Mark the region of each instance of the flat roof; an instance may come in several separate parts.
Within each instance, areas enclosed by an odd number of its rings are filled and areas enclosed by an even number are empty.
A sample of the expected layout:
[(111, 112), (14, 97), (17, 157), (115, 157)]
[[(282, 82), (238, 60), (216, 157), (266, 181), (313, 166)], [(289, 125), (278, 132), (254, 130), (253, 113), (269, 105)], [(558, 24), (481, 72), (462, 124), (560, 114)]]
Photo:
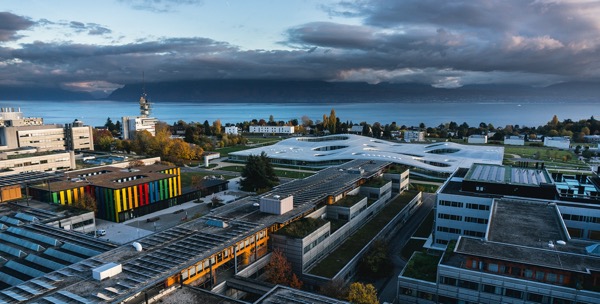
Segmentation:
[(15, 185), (22, 185), (31, 184), (48, 181), (55, 181), (62, 178), (63, 174), (58, 174), (43, 172), (23, 172), (15, 174), (5, 175), (0, 176), (0, 187), (10, 186)]
[[(246, 197), (215, 209), (207, 215), (138, 240), (144, 249), (141, 253), (128, 244), (76, 264), (59, 272), (50, 273), (42, 278), (58, 292), (47, 290), (37, 296), (30, 295), (25, 299), (52, 297), (59, 292), (66, 292), (83, 297), (91, 301), (122, 301), (151, 286), (162, 282), (167, 278), (179, 272), (184, 268), (191, 266), (227, 248), (276, 223), (283, 223), (299, 217), (314, 208), (329, 195), (337, 195), (354, 187), (360, 179), (369, 178), (379, 173), (389, 162), (363, 160), (355, 160), (343, 165), (322, 170), (310, 177), (280, 185), (267, 194), (278, 194), (283, 197), (294, 195), (294, 209), (282, 215), (274, 215), (260, 212), (258, 207), (254, 206), (258, 197)], [(123, 272), (108, 280), (100, 281), (93, 280), (90, 269), (111, 262), (122, 264)], [(229, 227), (221, 228), (208, 225), (208, 220), (218, 220), (227, 222)], [(8, 291), (19, 290), (21, 285), (30, 286), (29, 282), (7, 289)], [(350, 168), (363, 168), (362, 174)]]
[(131, 168), (122, 168), (110, 166), (105, 166), (75, 171), (66, 172), (64, 177), (60, 181), (52, 182), (48, 186), (36, 187), (40, 189), (54, 191), (59, 191), (71, 189), (83, 186), (90, 184), (96, 186), (113, 189), (119, 189), (175, 176), (176, 175), (159, 172), (166, 170), (176, 168), (175, 166), (169, 166), (156, 164)]
[(545, 169), (539, 169), (507, 166), (486, 164), (479, 164), (473, 164), (465, 177), (465, 180), (474, 181), (481, 181), (489, 183), (510, 184), (516, 184), (532, 186), (538, 186), (542, 184), (550, 184), (553, 182), (551, 177)]
[(278, 285), (254, 303), (255, 304), (269, 304), (292, 303), (300, 303), (323, 304), (345, 304), (350, 303), (321, 295), (307, 292), (280, 285)]
[[(492, 208), (488, 232), (485, 239), (460, 236), (453, 253), (443, 264), (459, 267), (464, 260), (465, 256), (473, 256), (484, 257), (493, 259), (583, 273), (589, 273), (589, 269), (600, 270), (600, 257), (586, 254), (585, 246), (592, 244), (589, 242), (568, 240), (560, 214), (557, 208), (554, 204), (541, 201), (506, 199), (495, 199)], [(558, 244), (557, 241), (565, 241), (564, 245)]]

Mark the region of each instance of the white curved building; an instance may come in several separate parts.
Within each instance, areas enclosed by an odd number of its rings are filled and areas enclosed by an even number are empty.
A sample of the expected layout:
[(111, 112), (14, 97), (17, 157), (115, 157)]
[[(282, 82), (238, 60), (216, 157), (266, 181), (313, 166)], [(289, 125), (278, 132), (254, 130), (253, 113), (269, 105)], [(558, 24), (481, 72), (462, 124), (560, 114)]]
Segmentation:
[(230, 153), (230, 160), (235, 161), (245, 161), (249, 155), (259, 155), (264, 151), (274, 164), (319, 168), (340, 164), (355, 159), (363, 159), (387, 161), (409, 166), (412, 173), (419, 173), (430, 176), (447, 176), (458, 168), (470, 168), (473, 163), (502, 164), (504, 148), (495, 146), (485, 146), (463, 145), (450, 142), (443, 142), (428, 144), (416, 144), (393, 142), (351, 134), (342, 134), (320, 137), (297, 137), (284, 140), (274, 145)]

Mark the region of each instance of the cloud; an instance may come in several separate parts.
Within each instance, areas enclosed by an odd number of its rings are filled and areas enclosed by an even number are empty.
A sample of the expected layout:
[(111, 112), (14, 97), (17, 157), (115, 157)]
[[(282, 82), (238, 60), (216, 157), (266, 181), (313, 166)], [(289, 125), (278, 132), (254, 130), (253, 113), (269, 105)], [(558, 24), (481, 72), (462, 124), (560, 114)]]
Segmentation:
[[(449, 88), (472, 84), (516, 83), (540, 86), (567, 81), (600, 81), (600, 17), (600, 3), (588, 1), (524, 1), (520, 0), (456, 1), (412, 0), (392, 1), (341, 1), (323, 8), (331, 15), (353, 18), (352, 24), (346, 24), (338, 18), (295, 25), (284, 31), (286, 50), (247, 50), (227, 42), (200, 37), (143, 38), (134, 43), (122, 44), (127, 37), (112, 38), (113, 42), (106, 45), (78, 44), (70, 42), (39, 42), (22, 44), (17, 48), (0, 47), (0, 66), (7, 75), (11, 75), (11, 83), (57, 86), (79, 90), (108, 89), (121, 85), (140, 81), (143, 71), (147, 82), (204, 79), (277, 79), (383, 82), (414, 82)], [(95, 23), (39, 20), (37, 26), (59, 27), (90, 35), (111, 35), (111, 29)], [(188, 5), (199, 4), (199, 1), (121, 0), (129, 5), (160, 11), (174, 9), (178, 4)], [(18, 31), (33, 26), (27, 18), (12, 15), (13, 26), (8, 34), (0, 35), (4, 40), (13, 39)], [(7, 28), (4, 21), (0, 21), (0, 30)]]
[(144, 10), (158, 13), (162, 13), (174, 11), (177, 6), (184, 5), (198, 5), (203, 4), (204, 1), (200, 0), (118, 0), (121, 2), (135, 9), (140, 10)]
[(16, 15), (8, 12), (0, 12), (0, 42), (4, 42), (13, 40), (17, 40), (21, 37), (16, 34), (19, 31), (28, 29), (35, 24), (34, 22), (25, 17)]

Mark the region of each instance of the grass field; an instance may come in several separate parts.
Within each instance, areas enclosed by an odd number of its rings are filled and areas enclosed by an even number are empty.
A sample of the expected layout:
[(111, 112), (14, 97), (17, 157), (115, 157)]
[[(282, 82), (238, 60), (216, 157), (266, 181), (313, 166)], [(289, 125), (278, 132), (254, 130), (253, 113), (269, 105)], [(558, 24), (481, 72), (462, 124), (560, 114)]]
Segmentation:
[[(313, 175), (315, 173), (305, 172), (289, 171), (287, 170), (275, 169), (275, 172), (276, 176), (280, 177), (293, 178), (303, 178), (308, 177)], [(219, 168), (219, 170), (235, 172), (241, 172), (244, 167), (244, 165), (236, 165), (232, 166), (227, 166)]]
[(544, 161), (546, 168), (561, 168), (572, 169), (585, 168), (587, 167), (584, 162), (578, 160), (576, 155), (570, 151), (547, 147), (527, 146), (504, 146), (504, 164), (511, 164), (510, 158), (511, 160), (516, 155), (522, 158), (535, 159), (542, 161)]

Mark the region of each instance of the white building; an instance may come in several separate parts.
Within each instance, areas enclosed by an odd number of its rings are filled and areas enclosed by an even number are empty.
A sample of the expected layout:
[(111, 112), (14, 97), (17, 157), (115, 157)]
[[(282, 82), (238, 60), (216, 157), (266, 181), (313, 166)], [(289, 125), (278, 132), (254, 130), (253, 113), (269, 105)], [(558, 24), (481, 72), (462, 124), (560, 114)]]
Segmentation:
[(149, 132), (153, 136), (155, 136), (156, 132), (155, 126), (158, 121), (158, 119), (152, 117), (134, 116), (127, 116), (122, 118), (122, 138), (125, 140), (134, 138), (137, 131), (141, 131), (145, 130)]
[(239, 128), (235, 126), (227, 126), (229, 127), (225, 127), (225, 134), (234, 135), (239, 135)]
[(0, 154), (0, 176), (23, 172), (44, 171), (71, 170), (76, 168), (74, 153), (73, 151), (48, 154), (48, 152), (41, 154), (32, 153), (29, 157), (24, 157), (25, 154), (13, 154), (9, 151)]
[(469, 135), (467, 142), (471, 144), (486, 144), (488, 139), (487, 135), (471, 135), (470, 137)]
[(504, 144), (507, 145), (514, 145), (523, 146), (524, 144), (524, 135), (520, 135), (516, 136), (512, 135), (510, 136), (505, 136), (504, 140)]
[(600, 209), (592, 207), (600, 202), (600, 190), (595, 185), (591, 176), (550, 173), (542, 167), (534, 168), (479, 164), (475, 164), (469, 169), (459, 169), (447, 180), (437, 193), (436, 210), (436, 220), (430, 247), (444, 248), (452, 240), (456, 240), (460, 236), (485, 237), (488, 229), (490, 209), (494, 200), (503, 197), (519, 197), (534, 200), (551, 201), (557, 205), (571, 238), (590, 240), (600, 240)]
[(322, 168), (345, 163), (349, 160), (355, 159), (378, 160), (392, 162), (409, 166), (412, 173), (436, 177), (447, 176), (459, 168), (468, 168), (474, 163), (481, 163), (502, 164), (504, 152), (504, 147), (473, 146), (447, 142), (428, 144), (403, 144), (351, 134), (340, 134), (320, 137), (295, 137), (284, 140), (272, 145), (230, 153), (229, 158), (233, 161), (244, 162), (251, 155), (259, 155), (264, 151), (273, 164), (281, 164), (317, 168)]
[(422, 131), (413, 131), (407, 130), (405, 131), (404, 132), (404, 141), (409, 142), (423, 142), (425, 139), (425, 133)]
[(545, 138), (544, 136), (544, 146), (551, 147), (553, 147), (561, 149), (569, 149), (570, 147), (570, 138), (568, 137), (550, 137), (546, 136)]
[(294, 132), (294, 126), (250, 126), (249, 128), (249, 132), (252, 133), (266, 133), (285, 134), (293, 134)]
[(361, 135), (363, 130), (363, 126), (361, 125), (353, 125), (349, 131), (349, 133), (354, 134), (356, 134)]

